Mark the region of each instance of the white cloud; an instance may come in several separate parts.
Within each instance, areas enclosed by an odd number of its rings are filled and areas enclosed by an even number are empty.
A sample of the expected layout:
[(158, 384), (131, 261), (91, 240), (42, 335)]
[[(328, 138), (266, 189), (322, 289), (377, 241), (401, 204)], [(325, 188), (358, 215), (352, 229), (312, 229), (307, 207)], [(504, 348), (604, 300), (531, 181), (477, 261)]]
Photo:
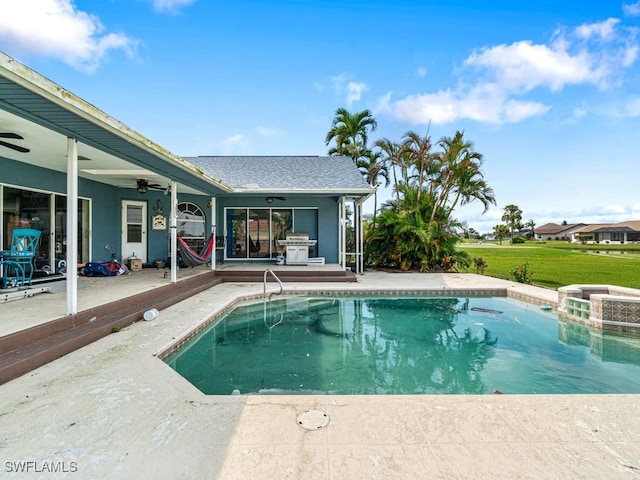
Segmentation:
[(153, 9), (158, 12), (165, 13), (176, 13), (182, 8), (193, 4), (197, 0), (148, 0), (153, 5)]
[(363, 92), (367, 90), (368, 86), (362, 82), (358, 82), (350, 81), (347, 74), (343, 73), (330, 78), (334, 90), (337, 94), (345, 96), (345, 101), (348, 107), (352, 106), (354, 102), (361, 100)]
[(236, 152), (238, 147), (246, 146), (247, 142), (245, 136), (241, 134), (235, 134), (231, 136), (224, 139), (220, 142), (220, 146), (223, 155), (229, 155)]
[(273, 128), (260, 127), (256, 127), (256, 131), (262, 136), (267, 138), (271, 138), (281, 134), (282, 133), (280, 130)]
[(353, 82), (349, 82), (346, 87), (346, 95), (347, 93), (346, 102), (348, 107), (351, 107), (354, 102), (360, 100), (362, 96), (362, 92), (368, 89), (367, 84), (360, 82), (359, 83)]
[(564, 42), (557, 42), (554, 46), (538, 45), (533, 44), (529, 41), (521, 41), (508, 45), (499, 45), (495, 47), (483, 49), (479, 52), (475, 52), (465, 61), (465, 65), (479, 67), (484, 70), (504, 88), (513, 93), (523, 93), (539, 87), (546, 87), (553, 91), (558, 91), (568, 84), (590, 83), (599, 84), (606, 73), (597, 65), (586, 51), (581, 51), (574, 55), (566, 51)]
[(416, 72), (419, 77), (423, 78), (425, 77), (427, 73), (427, 69), (424, 67), (422, 66), (417, 69), (417, 72)]
[(3, 2), (0, 18), (0, 42), (3, 50), (10, 55), (38, 55), (53, 58), (57, 58), (74, 67), (92, 73), (97, 69), (110, 51), (119, 49), (132, 57), (138, 42), (122, 33), (108, 33), (100, 21), (96, 16), (77, 10), (72, 0), (31, 0), (18, 2)]
[(457, 87), (440, 91), (412, 94), (392, 102), (390, 92), (378, 100), (378, 111), (390, 114), (399, 120), (414, 124), (437, 124), (450, 123), (460, 119), (467, 119), (490, 124), (517, 123), (529, 118), (547, 113), (552, 107), (536, 100), (525, 98), (535, 91), (545, 90), (552, 93), (557, 93), (570, 86), (591, 85), (599, 89), (606, 89), (616, 85), (626, 69), (636, 62), (640, 49), (636, 41), (636, 32), (632, 29), (619, 28), (619, 20), (610, 18), (605, 21), (582, 25), (568, 32), (557, 31), (547, 44), (536, 44), (527, 40), (481, 48), (471, 53), (464, 61), (460, 70), (460, 81)]
[(489, 88), (478, 88), (472, 91), (455, 92), (450, 90), (442, 91), (432, 94), (412, 95), (391, 104), (389, 93), (378, 102), (378, 111), (390, 113), (396, 118), (414, 125), (425, 124), (431, 122), (435, 124), (446, 124), (451, 123), (461, 118), (465, 118), (489, 124), (517, 123), (529, 117), (545, 114), (551, 108), (541, 103), (509, 99), (499, 92)]
[(640, 1), (630, 4), (623, 4), (622, 8), (625, 15), (631, 17), (635, 17), (640, 16)]
[(640, 97), (635, 97), (628, 99), (624, 104), (620, 116), (625, 117), (640, 117)]
[(577, 121), (585, 117), (588, 113), (586, 108), (582, 107), (575, 107), (572, 112), (571, 118), (570, 121), (573, 122)]
[(607, 20), (590, 24), (584, 24), (577, 27), (574, 32), (579, 38), (588, 39), (594, 36), (599, 37), (604, 40), (612, 38), (615, 32), (615, 28), (621, 20), (613, 18), (606, 19)]

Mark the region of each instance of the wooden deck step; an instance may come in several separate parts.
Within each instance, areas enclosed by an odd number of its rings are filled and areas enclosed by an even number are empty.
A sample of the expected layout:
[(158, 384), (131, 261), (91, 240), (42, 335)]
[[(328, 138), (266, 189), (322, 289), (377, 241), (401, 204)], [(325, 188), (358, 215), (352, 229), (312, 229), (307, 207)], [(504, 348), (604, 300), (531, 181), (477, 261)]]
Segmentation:
[(142, 319), (144, 312), (152, 308), (161, 310), (223, 282), (212, 272), (187, 278), (179, 282), (161, 287), (97, 307), (80, 312), (76, 315), (70, 315), (33, 327), (0, 338), (0, 384), (8, 381), (93, 342), (101, 338)]
[[(279, 270), (275, 272), (280, 281), (285, 282), (357, 282), (357, 277), (351, 271), (333, 270)], [(217, 277), (222, 279), (226, 282), (243, 282), (252, 283), (264, 281), (264, 270), (242, 270), (220, 270), (216, 271)], [(267, 275), (266, 282), (276, 282), (272, 275)]]

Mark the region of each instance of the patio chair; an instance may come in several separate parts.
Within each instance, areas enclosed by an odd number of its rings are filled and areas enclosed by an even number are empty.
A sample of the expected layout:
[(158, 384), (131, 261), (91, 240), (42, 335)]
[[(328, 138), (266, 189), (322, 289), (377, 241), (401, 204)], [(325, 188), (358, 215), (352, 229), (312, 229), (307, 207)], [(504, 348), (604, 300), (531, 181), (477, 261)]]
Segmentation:
[(19, 287), (24, 285), (24, 270), (21, 265), (15, 262), (7, 260), (0, 260), (0, 279), (3, 289), (14, 287)]
[[(35, 259), (38, 245), (41, 235), (41, 231), (33, 229), (14, 229), (12, 235), (10, 250), (2, 252), (3, 267), (2, 272), (2, 278), (3, 288), (6, 288), (7, 282), (25, 283), (32, 284), (32, 279), (35, 268)], [(21, 275), (23, 282), (18, 282)]]

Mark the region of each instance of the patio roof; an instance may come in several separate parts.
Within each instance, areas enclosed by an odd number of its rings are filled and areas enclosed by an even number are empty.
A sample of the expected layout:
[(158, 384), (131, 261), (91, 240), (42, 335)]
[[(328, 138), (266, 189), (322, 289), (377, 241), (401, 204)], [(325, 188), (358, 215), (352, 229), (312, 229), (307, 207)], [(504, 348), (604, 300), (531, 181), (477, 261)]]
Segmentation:
[(154, 182), (174, 180), (178, 183), (178, 189), (183, 192), (214, 194), (231, 191), (230, 187), (223, 182), (200, 170), (97, 108), (8, 56), (0, 52), (0, 123), (2, 132), (16, 133), (23, 138), (11, 142), (31, 151), (23, 153), (4, 147), (0, 148), (0, 155), (6, 158), (62, 172), (66, 172), (66, 137), (72, 137), (78, 140), (79, 176), (100, 182), (122, 187), (135, 187), (135, 179), (142, 178)]

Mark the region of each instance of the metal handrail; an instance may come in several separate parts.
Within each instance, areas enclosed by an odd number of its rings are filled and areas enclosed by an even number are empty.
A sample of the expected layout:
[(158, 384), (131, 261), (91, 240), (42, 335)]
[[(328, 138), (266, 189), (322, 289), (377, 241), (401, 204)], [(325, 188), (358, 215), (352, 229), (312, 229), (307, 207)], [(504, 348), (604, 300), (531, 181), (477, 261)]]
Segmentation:
[(266, 269), (264, 273), (263, 280), (263, 298), (266, 298), (266, 292), (267, 274), (269, 273), (275, 278), (278, 283), (280, 287), (280, 289), (278, 293), (274, 292), (270, 293), (269, 298), (270, 301), (272, 295), (278, 295), (282, 294), (283, 290), (283, 286), (281, 281), (274, 272), (270, 269)]

